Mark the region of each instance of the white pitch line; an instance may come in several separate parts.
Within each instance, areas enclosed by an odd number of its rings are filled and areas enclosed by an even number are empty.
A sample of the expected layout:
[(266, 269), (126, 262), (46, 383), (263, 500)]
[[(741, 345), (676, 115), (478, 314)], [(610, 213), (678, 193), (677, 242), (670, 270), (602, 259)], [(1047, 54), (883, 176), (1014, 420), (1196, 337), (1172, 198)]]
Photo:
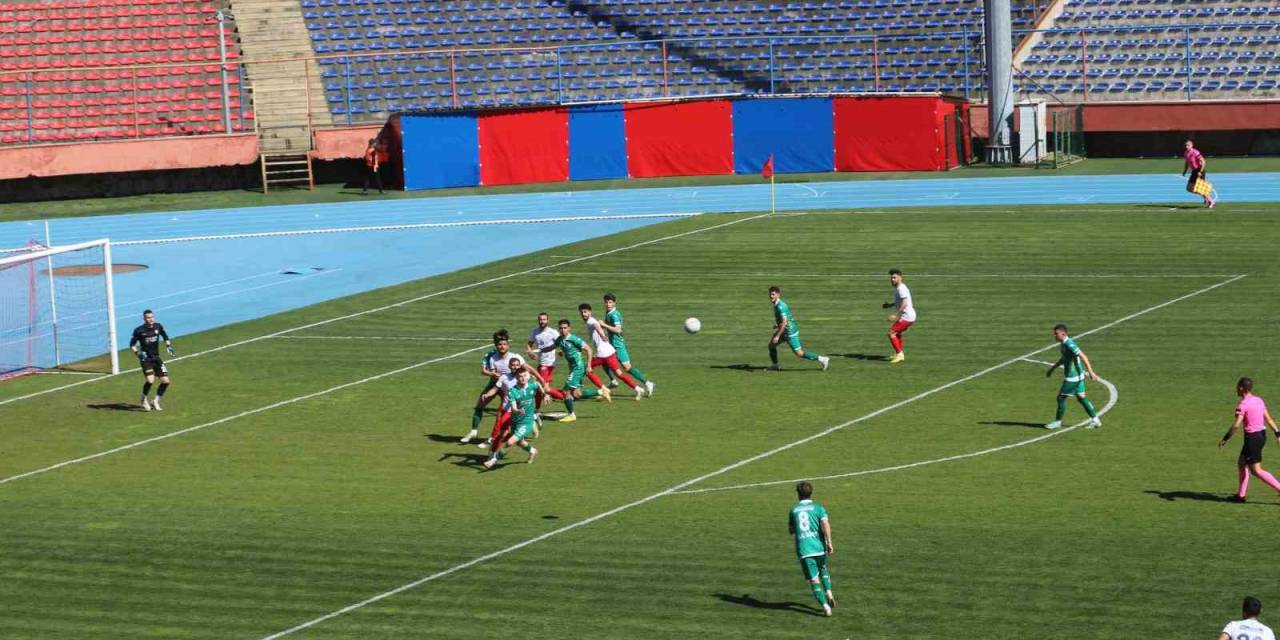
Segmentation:
[[(515, 272), (411, 298), (390, 304), (323, 320), (231, 343), (172, 359), (171, 362), (199, 357), (290, 333), (309, 329), (374, 313), (380, 312), (449, 294), (533, 273), (543, 272), (561, 266), (605, 256), (649, 245), (768, 217), (769, 214), (762, 214), (661, 237), (585, 256)], [(0, 401), (0, 406), (41, 396), (46, 394), (121, 375), (136, 373), (140, 369), (132, 368), (113, 375), (55, 387)]]
[[(887, 278), (887, 272), (871, 273), (826, 273), (794, 274), (770, 272), (743, 273), (719, 272), (705, 272), (691, 273), (687, 272), (625, 271), (555, 271), (555, 275), (603, 277), (685, 277), (693, 279), (708, 277), (741, 278)], [(1102, 273), (1088, 274), (1022, 274), (976, 273), (966, 274), (910, 273), (911, 278), (994, 279), (1171, 279), (1226, 278), (1236, 274), (1106, 274)], [(781, 213), (777, 216), (790, 215)]]
[[(1056, 347), (1057, 343), (1033, 350), (977, 372), (933, 388), (854, 419), (832, 426), (812, 435), (727, 465), (716, 470), (672, 486), (659, 492), (547, 532), (540, 535), (402, 585), (263, 638), (263, 640), (274, 640), (298, 632), (465, 569), (516, 551), (550, 538), (590, 524), (665, 496), (672, 495), (698, 483), (824, 437), (853, 425), (860, 423), (1017, 362), (1043, 351)], [(1076, 336), (1080, 338), (1106, 329), (1176, 303), (1221, 287), (1247, 276), (1242, 274), (1196, 291), (1144, 309)]]
[(222, 424), (241, 418), (301, 402), (338, 391), (395, 375), (428, 365), (448, 360), (489, 347), (482, 345), (459, 352), (423, 361), (358, 380), (338, 385), (319, 391), (266, 405), (208, 422), (131, 443), (107, 450), (65, 461), (0, 479), (0, 485), (74, 465), (94, 460), (142, 446)]
[[(679, 491), (674, 495), (686, 495), (746, 489), (797, 483), (803, 480), (830, 480), (892, 472), (947, 462), (979, 457), (1040, 442), (1075, 430), (1089, 423), (1089, 418), (1065, 428), (1053, 431), (1037, 437), (979, 451), (881, 468), (823, 476), (759, 482), (728, 486)], [(1096, 414), (1101, 417), (1110, 411), (1118, 401), (1119, 394), (1114, 384), (1100, 377), (1098, 381), (1108, 389), (1110, 395), (1107, 403)], [(1034, 364), (1041, 362), (1024, 357), (1022, 360)]]

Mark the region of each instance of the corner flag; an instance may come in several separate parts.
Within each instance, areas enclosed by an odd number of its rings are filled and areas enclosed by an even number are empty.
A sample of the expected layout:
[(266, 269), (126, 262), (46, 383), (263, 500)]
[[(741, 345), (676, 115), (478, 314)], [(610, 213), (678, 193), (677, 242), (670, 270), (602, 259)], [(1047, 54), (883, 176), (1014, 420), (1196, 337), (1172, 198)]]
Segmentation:
[(774, 176), (774, 160), (772, 155), (770, 155), (763, 167), (761, 174), (763, 178), (772, 180)]

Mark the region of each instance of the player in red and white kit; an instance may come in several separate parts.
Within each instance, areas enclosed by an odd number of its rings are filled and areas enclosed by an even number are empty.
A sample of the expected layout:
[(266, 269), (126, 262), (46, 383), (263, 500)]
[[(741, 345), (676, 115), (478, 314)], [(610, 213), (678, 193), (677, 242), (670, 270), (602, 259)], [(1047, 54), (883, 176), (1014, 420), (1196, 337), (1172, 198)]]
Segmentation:
[(610, 342), (606, 331), (600, 321), (593, 317), (591, 304), (583, 303), (579, 305), (580, 314), (586, 324), (592, 340), (595, 353), (587, 369), (587, 378), (598, 387), (604, 388), (604, 384), (594, 372), (595, 368), (602, 366), (613, 372), (615, 377), (633, 389), (636, 393), (635, 400), (640, 400), (647, 390), (625, 372), (617, 358), (615, 349)]
[(526, 353), (538, 364), (538, 375), (544, 384), (536, 393), (536, 405), (541, 411), (545, 396), (549, 395), (558, 400), (564, 400), (564, 395), (560, 390), (553, 387), (552, 383), (556, 360), (557, 341), (559, 337), (559, 332), (549, 326), (549, 316), (545, 311), (537, 315), (537, 324), (531, 332)]
[(893, 316), (895, 320), (889, 331), (889, 339), (895, 354), (890, 358), (889, 363), (899, 363), (905, 360), (903, 349), (902, 336), (915, 322), (917, 318), (909, 288), (903, 282), (903, 273), (897, 269), (891, 269), (889, 273), (894, 292), (894, 301), (883, 303), (882, 308), (894, 308)]
[[(539, 378), (538, 373), (521, 358), (513, 354), (508, 363), (509, 371), (498, 379), (495, 383), (495, 391), (500, 398), (500, 408), (489, 438), (477, 446), (490, 449), (491, 455), (497, 453), (509, 436), (512, 428), (512, 406), (508, 398), (509, 390), (518, 384), (518, 374), (522, 371), (529, 373), (529, 384), (537, 388), (539, 392), (547, 388), (543, 381)], [(539, 426), (535, 424), (533, 435), (537, 438)]]

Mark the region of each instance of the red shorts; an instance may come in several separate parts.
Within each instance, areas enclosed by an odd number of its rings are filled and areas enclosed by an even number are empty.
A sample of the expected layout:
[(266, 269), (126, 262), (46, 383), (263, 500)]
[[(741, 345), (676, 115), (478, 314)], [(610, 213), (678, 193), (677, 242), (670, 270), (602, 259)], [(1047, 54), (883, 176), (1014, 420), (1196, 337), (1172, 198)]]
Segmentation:
[(539, 374), (546, 383), (550, 384), (553, 378), (553, 374), (555, 369), (554, 365), (552, 366), (544, 366), (539, 366)]
[(913, 321), (897, 320), (892, 326), (890, 330), (891, 332), (899, 334), (905, 333), (914, 323)]
[(590, 371), (601, 366), (607, 366), (611, 370), (619, 370), (623, 368), (614, 354), (604, 358), (596, 357), (592, 358), (588, 371)]

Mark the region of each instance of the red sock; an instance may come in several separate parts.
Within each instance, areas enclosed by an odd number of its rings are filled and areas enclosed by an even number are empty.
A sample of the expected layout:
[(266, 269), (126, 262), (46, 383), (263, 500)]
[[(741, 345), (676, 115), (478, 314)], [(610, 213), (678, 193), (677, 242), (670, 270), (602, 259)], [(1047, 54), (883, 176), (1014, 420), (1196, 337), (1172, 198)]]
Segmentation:
[(563, 401), (565, 397), (565, 393), (558, 389), (552, 388), (548, 388), (546, 393), (553, 398), (557, 400)]
[(633, 389), (638, 388), (639, 384), (632, 378), (621, 370), (615, 370), (614, 375), (621, 381)]
[(894, 335), (890, 335), (890, 342), (896, 354), (897, 353), (901, 353), (903, 349), (901, 337)]
[(597, 388), (604, 388), (604, 385), (599, 377), (592, 371), (587, 374), (588, 380), (592, 382)]
[(510, 415), (508, 412), (502, 411), (498, 416), (491, 431), (490, 439), (496, 443), (503, 432), (509, 421)]

